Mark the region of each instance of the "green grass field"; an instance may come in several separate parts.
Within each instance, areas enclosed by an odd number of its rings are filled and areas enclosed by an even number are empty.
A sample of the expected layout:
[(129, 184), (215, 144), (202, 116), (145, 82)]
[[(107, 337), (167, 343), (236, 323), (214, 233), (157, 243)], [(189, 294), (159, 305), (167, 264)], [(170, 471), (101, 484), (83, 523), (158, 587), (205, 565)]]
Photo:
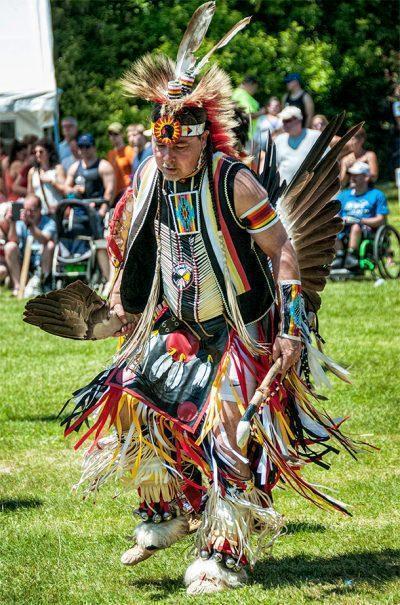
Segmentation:
[[(80, 455), (73, 452), (73, 441), (64, 441), (56, 416), (62, 404), (74, 389), (86, 383), (110, 359), (115, 342), (82, 343), (57, 339), (21, 322), (23, 304), (12, 300), (4, 290), (0, 295), (0, 309), (2, 318), (0, 404), (0, 604), (5, 605), (107, 605), (163, 603), (176, 605), (193, 601), (186, 596), (181, 578), (190, 558), (190, 538), (133, 569), (125, 568), (118, 562), (134, 523), (129, 507), (136, 502), (127, 492), (114, 499), (116, 486), (105, 488), (95, 504), (71, 493), (71, 487), (79, 477)], [(308, 474), (315, 482), (331, 486), (340, 498), (350, 505), (353, 518), (320, 511), (293, 494), (278, 490), (274, 504), (287, 518), (287, 534), (278, 541), (272, 553), (257, 564), (249, 586), (236, 591), (199, 599), (201, 603), (236, 604), (396, 604), (400, 603), (399, 562), (400, 549), (399, 526), (400, 381), (399, 370), (400, 298), (398, 282), (387, 282), (376, 288), (371, 281), (327, 285), (321, 315), (321, 331), (327, 341), (327, 352), (352, 370), (353, 387), (335, 381), (327, 406), (334, 416), (350, 415), (345, 427), (349, 434), (380, 446), (380, 452), (362, 455), (357, 463), (344, 454), (332, 459), (332, 470), (309, 469)], [(393, 201), (391, 222), (399, 227), (398, 205)]]

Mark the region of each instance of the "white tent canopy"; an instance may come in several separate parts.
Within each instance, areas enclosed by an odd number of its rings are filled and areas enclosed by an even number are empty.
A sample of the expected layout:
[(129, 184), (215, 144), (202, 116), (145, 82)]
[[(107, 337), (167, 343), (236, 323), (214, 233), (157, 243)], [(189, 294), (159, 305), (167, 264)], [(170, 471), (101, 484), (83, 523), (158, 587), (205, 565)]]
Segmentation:
[(52, 23), (49, 0), (0, 0), (0, 136), (11, 139), (13, 130), (15, 136), (20, 139), (26, 134), (42, 135), (45, 128), (51, 127), (54, 123), (57, 107), (57, 90), (54, 72)]

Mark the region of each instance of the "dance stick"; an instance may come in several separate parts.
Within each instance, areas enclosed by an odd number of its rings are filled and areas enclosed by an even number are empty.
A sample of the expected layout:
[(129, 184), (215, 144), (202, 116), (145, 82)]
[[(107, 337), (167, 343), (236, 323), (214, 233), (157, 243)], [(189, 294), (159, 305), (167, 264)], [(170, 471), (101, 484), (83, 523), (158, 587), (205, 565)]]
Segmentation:
[(28, 235), (26, 240), (23, 261), (20, 277), (20, 285), (17, 298), (21, 299), (23, 298), (29, 272), (33, 239), (34, 239), (32, 235)]
[(250, 434), (250, 424), (251, 420), (258, 410), (262, 402), (266, 396), (266, 392), (277, 375), (281, 371), (282, 365), (282, 359), (280, 356), (271, 367), (267, 374), (260, 385), (256, 390), (251, 400), (249, 405), (238, 424), (237, 428), (236, 437), (238, 446), (242, 448), (247, 444)]

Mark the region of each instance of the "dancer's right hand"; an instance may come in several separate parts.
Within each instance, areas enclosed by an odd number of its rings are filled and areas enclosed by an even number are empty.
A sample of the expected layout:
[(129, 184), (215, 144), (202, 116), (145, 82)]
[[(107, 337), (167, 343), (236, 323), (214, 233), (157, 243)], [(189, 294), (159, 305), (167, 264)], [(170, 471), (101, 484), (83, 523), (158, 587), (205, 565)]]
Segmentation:
[(112, 312), (116, 314), (120, 320), (123, 325), (120, 331), (117, 332), (113, 335), (117, 337), (122, 336), (129, 336), (133, 331), (136, 325), (137, 321), (128, 321), (126, 314), (121, 304), (117, 302), (112, 309)]

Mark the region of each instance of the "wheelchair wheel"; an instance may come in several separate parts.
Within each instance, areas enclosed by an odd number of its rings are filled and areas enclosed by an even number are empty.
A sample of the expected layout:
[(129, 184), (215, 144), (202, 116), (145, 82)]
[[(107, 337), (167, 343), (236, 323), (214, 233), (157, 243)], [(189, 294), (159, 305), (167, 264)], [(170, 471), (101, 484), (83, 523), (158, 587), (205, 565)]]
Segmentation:
[(374, 243), (374, 259), (377, 267), (382, 278), (387, 279), (397, 279), (400, 275), (400, 235), (395, 228), (389, 225), (382, 225), (378, 230), (375, 236)]

